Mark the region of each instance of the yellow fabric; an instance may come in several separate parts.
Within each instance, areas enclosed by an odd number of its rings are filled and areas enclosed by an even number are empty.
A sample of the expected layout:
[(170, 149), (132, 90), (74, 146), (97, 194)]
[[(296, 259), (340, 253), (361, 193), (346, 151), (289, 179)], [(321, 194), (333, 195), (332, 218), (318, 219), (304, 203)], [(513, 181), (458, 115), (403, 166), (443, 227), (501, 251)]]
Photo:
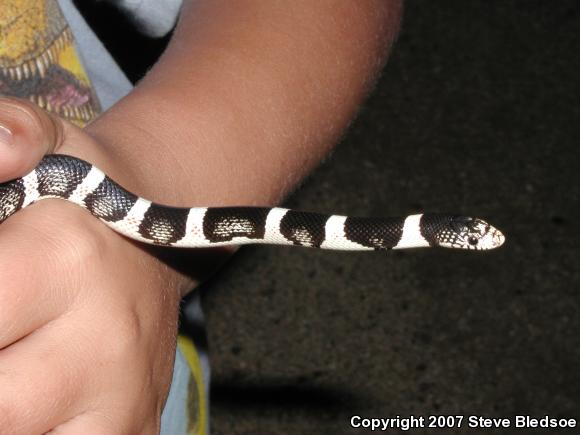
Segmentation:
[(208, 426), (207, 403), (203, 378), (203, 373), (198, 353), (192, 340), (181, 334), (178, 338), (178, 346), (185, 358), (189, 366), (192, 373), (192, 380), (189, 387), (188, 409), (190, 414), (188, 432), (189, 435), (206, 435)]
[(97, 97), (75, 49), (73, 37), (56, 0), (3, 0), (0, 9), (0, 94), (29, 99), (41, 107), (58, 115), (80, 126), (84, 126), (95, 118), (101, 110)]

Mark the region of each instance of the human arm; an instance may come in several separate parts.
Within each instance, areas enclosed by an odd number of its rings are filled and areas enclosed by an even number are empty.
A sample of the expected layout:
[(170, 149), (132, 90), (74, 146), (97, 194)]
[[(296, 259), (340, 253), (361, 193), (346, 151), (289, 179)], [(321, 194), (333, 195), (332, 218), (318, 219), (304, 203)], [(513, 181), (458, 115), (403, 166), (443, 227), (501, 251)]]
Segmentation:
[[(129, 187), (145, 196), (178, 205), (270, 204), (278, 202), (313, 168), (336, 142), (353, 117), (384, 61), (397, 27), (398, 4), (391, 1), (326, 1), (312, 2), (258, 1), (186, 2), (173, 40), (159, 62), (131, 94), (89, 127), (87, 131), (102, 143), (106, 153), (131, 170)], [(154, 180), (152, 173), (160, 174)]]

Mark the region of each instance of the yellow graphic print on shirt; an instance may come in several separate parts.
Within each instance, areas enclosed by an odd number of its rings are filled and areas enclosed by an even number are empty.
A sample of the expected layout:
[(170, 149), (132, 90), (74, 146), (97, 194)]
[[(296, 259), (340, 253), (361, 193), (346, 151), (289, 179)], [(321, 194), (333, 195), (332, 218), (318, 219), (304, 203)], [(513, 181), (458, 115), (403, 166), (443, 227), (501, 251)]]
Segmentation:
[(75, 50), (72, 33), (64, 18), (56, 0), (2, 0), (0, 11), (0, 95), (27, 98), (41, 107), (58, 115), (82, 127), (96, 117), (100, 111), (100, 106), (87, 74), (83, 68)]

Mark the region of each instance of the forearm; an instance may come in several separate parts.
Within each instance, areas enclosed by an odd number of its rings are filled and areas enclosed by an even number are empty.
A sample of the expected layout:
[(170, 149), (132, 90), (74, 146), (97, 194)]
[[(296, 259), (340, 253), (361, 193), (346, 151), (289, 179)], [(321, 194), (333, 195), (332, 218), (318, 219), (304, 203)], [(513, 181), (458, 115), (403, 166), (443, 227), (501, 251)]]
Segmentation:
[(398, 1), (377, 0), (359, 1), (219, 1), (186, 2), (175, 34), (166, 52), (154, 68), (130, 95), (87, 128), (130, 173), (118, 174), (138, 193), (156, 200), (177, 205), (270, 204), (278, 202), (324, 156), (348, 124), (383, 63), (398, 26), (400, 6)]

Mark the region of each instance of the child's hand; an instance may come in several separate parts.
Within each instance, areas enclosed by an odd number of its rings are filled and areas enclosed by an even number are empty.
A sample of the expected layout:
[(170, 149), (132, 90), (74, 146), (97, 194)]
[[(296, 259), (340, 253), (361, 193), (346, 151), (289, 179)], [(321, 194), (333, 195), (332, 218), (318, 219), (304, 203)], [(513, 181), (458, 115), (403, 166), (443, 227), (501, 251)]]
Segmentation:
[[(64, 434), (156, 433), (172, 376), (179, 297), (184, 288), (192, 286), (192, 282), (165, 266), (143, 248), (116, 234), (84, 210), (62, 201), (45, 200), (22, 210), (0, 225), (0, 415), (0, 433), (15, 434), (45, 433), (53, 429)], [(77, 155), (119, 175), (122, 170), (108, 160), (95, 141), (81, 130), (64, 124), (31, 105), (13, 100), (0, 100), (0, 124), (3, 132), (0, 153), (0, 178), (5, 180), (25, 175), (47, 151)]]

